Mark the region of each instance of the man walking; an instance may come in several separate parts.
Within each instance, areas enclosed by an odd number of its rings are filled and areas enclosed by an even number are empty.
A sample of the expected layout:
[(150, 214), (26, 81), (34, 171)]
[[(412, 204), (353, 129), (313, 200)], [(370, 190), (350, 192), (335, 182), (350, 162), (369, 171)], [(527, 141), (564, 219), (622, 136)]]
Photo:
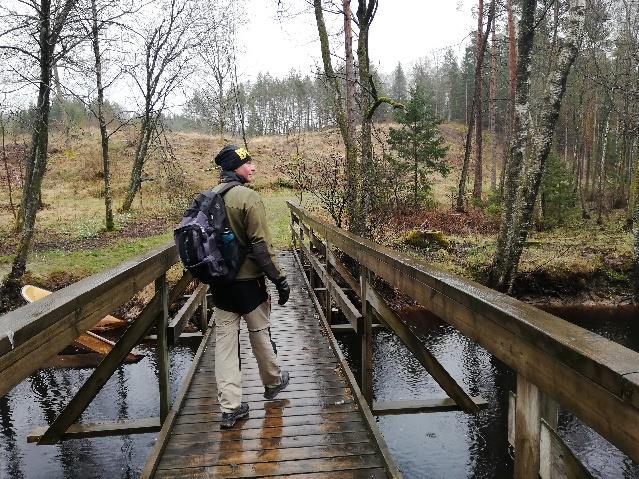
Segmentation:
[(241, 369), (239, 353), (240, 318), (243, 317), (247, 325), (251, 347), (257, 361), (260, 377), (265, 388), (264, 397), (271, 400), (289, 384), (289, 374), (278, 367), (276, 347), (270, 336), (270, 300), (266, 288), (265, 275), (275, 284), (279, 297), (278, 304), (283, 305), (287, 302), (290, 292), (286, 277), (278, 266), (272, 249), (270, 232), (266, 220), (265, 208), (258, 193), (243, 185), (251, 182), (255, 171), (248, 150), (232, 145), (224, 147), (215, 158), (215, 163), (222, 168), (220, 183), (214, 190), (220, 190), (227, 182), (240, 182), (238, 186), (233, 187), (224, 194), (226, 212), (230, 227), (240, 243), (248, 248), (248, 253), (233, 282), (213, 288), (216, 345), (215, 354), (215, 373), (222, 416), (221, 427), (225, 429), (232, 428), (238, 420), (248, 415), (249, 408), (247, 402), (242, 402)]

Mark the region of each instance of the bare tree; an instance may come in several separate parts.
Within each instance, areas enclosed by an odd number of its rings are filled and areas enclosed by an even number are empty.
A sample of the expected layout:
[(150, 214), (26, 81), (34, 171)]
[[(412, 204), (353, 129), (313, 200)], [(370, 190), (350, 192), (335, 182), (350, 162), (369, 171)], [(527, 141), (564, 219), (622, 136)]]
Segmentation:
[[(20, 236), (11, 271), (4, 284), (8, 289), (16, 287), (25, 272), (27, 258), (33, 236), (36, 217), (41, 195), (41, 186), (47, 163), (50, 103), (53, 66), (81, 41), (69, 26), (77, 20), (74, 15), (78, 0), (66, 0), (52, 4), (51, 0), (30, 0), (19, 3), (21, 10), (11, 10), (7, 7), (0, 7), (5, 22), (0, 34), (0, 49), (22, 57), (27, 62), (35, 62), (38, 67), (37, 83), (38, 87), (37, 103), (35, 108), (36, 116), (32, 133), (30, 154), (28, 159), (18, 221)], [(15, 72), (25, 78), (25, 73)]]
[(135, 33), (142, 42), (143, 54), (140, 62), (131, 66), (129, 72), (143, 99), (139, 130), (129, 184), (121, 211), (129, 211), (136, 195), (141, 188), (143, 167), (147, 158), (152, 138), (171, 95), (193, 71), (192, 64), (194, 49), (211, 26), (208, 19), (199, 16), (200, 10), (199, 2), (191, 0), (168, 0), (157, 4), (152, 12), (141, 11), (151, 23)]

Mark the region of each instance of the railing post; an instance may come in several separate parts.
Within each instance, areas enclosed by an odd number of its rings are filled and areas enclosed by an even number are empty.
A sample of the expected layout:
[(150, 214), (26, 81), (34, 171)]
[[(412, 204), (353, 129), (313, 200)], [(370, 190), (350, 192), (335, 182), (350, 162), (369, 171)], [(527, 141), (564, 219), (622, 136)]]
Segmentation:
[(372, 325), (372, 318), (370, 306), (367, 300), (367, 289), (369, 288), (370, 274), (368, 269), (361, 267), (360, 272), (360, 282), (362, 313), (358, 326), (357, 331), (361, 346), (361, 390), (364, 398), (372, 409), (373, 393), (372, 375), (373, 363), (373, 348)]
[(162, 308), (157, 324), (157, 341), (156, 350), (158, 370), (160, 399), (160, 422), (163, 423), (168, 414), (170, 407), (170, 393), (168, 347), (168, 341), (167, 334), (169, 314), (168, 313), (168, 285), (166, 281), (166, 275), (163, 274), (155, 280), (155, 293), (161, 296)]
[[(328, 324), (331, 325), (332, 323), (332, 303), (330, 290), (328, 280), (325, 285), (325, 316)], [(325, 265), (326, 273), (330, 278), (330, 263), (331, 245), (330, 241), (326, 238), (325, 247)]]
[[(310, 285), (314, 295), (318, 293), (314, 290), (317, 286), (316, 277), (315, 271), (311, 263), (309, 267), (309, 277)], [(312, 240), (313, 238), (313, 230), (309, 228), (309, 252), (313, 255), (313, 249), (314, 245)]]
[(522, 374), (517, 374), (517, 392), (515, 410), (515, 471), (514, 478), (519, 479), (538, 479), (540, 468), (541, 395), (539, 389)]
[(207, 292), (211, 289), (208, 286), (203, 295), (201, 303), (201, 310), (200, 327), (203, 334), (208, 327), (208, 309)]

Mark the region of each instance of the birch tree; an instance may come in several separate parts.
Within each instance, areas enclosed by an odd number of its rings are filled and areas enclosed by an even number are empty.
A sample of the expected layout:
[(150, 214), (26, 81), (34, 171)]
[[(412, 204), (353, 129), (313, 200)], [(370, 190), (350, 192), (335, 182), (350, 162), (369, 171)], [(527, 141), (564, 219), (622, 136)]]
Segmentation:
[(517, 97), (514, 135), (504, 188), (504, 205), (495, 256), (490, 269), (490, 280), (493, 286), (502, 291), (511, 291), (525, 242), (532, 222), (533, 210), (544, 171), (545, 163), (550, 150), (569, 72), (578, 52), (585, 16), (585, 0), (570, 0), (564, 35), (561, 41), (558, 56), (547, 78), (537, 122), (528, 143), (531, 111), (529, 106), (530, 72), (530, 56), (534, 40), (536, 0), (524, 0), (519, 28), (517, 82)]

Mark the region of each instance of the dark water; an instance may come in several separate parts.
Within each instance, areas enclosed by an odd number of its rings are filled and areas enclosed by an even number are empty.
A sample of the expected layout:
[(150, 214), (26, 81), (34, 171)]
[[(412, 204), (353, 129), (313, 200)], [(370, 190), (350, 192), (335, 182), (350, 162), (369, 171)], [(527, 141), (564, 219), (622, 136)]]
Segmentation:
[[(417, 326), (423, 341), (457, 381), (472, 395), (480, 395), (488, 401), (488, 407), (479, 413), (471, 415), (457, 412), (378, 417), (380, 428), (405, 478), (491, 478), (512, 477), (513, 462), (507, 444), (507, 394), (515, 385), (515, 376), (510, 370), (480, 347), (474, 344), (445, 324), (418, 311), (409, 312), (407, 320)], [(72, 395), (91, 373), (90, 369), (52, 369), (35, 373), (0, 401), (0, 478), (133, 478), (138, 476), (154, 443), (155, 434), (148, 434), (107, 438), (69, 440), (55, 446), (38, 446), (26, 443), (26, 435), (37, 427), (50, 423)], [(140, 363), (121, 366), (80, 419), (82, 423), (141, 418), (159, 415), (159, 397), (155, 358), (152, 347)], [(377, 331), (375, 335), (374, 392), (378, 400), (420, 399), (440, 396), (445, 394), (394, 336), (386, 331)], [(562, 413), (560, 417), (560, 433), (597, 478), (639, 478), (639, 467), (591, 430), (570, 415)], [(633, 316), (614, 321), (585, 320), (580, 324), (639, 352), (639, 325)], [(175, 397), (179, 383), (191, 364), (196, 347), (178, 346), (170, 351), (172, 390)], [(356, 349), (353, 341), (342, 335), (340, 341), (349, 360), (356, 368)]]
[[(476, 415), (459, 412), (429, 413), (377, 417), (378, 424), (397, 463), (406, 478), (492, 478), (513, 477), (513, 458), (507, 442), (508, 392), (515, 390), (516, 374), (481, 347), (470, 341), (451, 327), (421, 310), (405, 311), (405, 319), (417, 329), (423, 342), (457, 381), (472, 395), (479, 395), (488, 401), (488, 406)], [(377, 400), (423, 399), (446, 396), (441, 389), (391, 332), (379, 331), (375, 335), (374, 393)], [(597, 434), (568, 413), (560, 411), (559, 433), (596, 478), (639, 478), (639, 466)], [(578, 324), (639, 352), (639, 318), (630, 316), (603, 323), (582, 311)], [(357, 349), (353, 341), (343, 336), (340, 340), (353, 368), (358, 368)]]
[[(50, 424), (72, 396), (91, 374), (92, 369), (49, 369), (36, 372), (20, 384), (4, 398), (0, 398), (0, 479), (53, 478), (137, 478), (155, 441), (156, 433), (105, 438), (79, 439), (64, 441), (54, 446), (40, 446), (26, 443), (26, 437), (34, 428)], [(144, 358), (139, 363), (122, 365), (110, 379), (78, 421), (82, 423), (145, 418), (159, 415), (159, 387), (154, 348), (149, 348)], [(196, 347), (177, 346), (170, 351), (172, 396), (174, 397), (181, 381), (191, 364)]]

